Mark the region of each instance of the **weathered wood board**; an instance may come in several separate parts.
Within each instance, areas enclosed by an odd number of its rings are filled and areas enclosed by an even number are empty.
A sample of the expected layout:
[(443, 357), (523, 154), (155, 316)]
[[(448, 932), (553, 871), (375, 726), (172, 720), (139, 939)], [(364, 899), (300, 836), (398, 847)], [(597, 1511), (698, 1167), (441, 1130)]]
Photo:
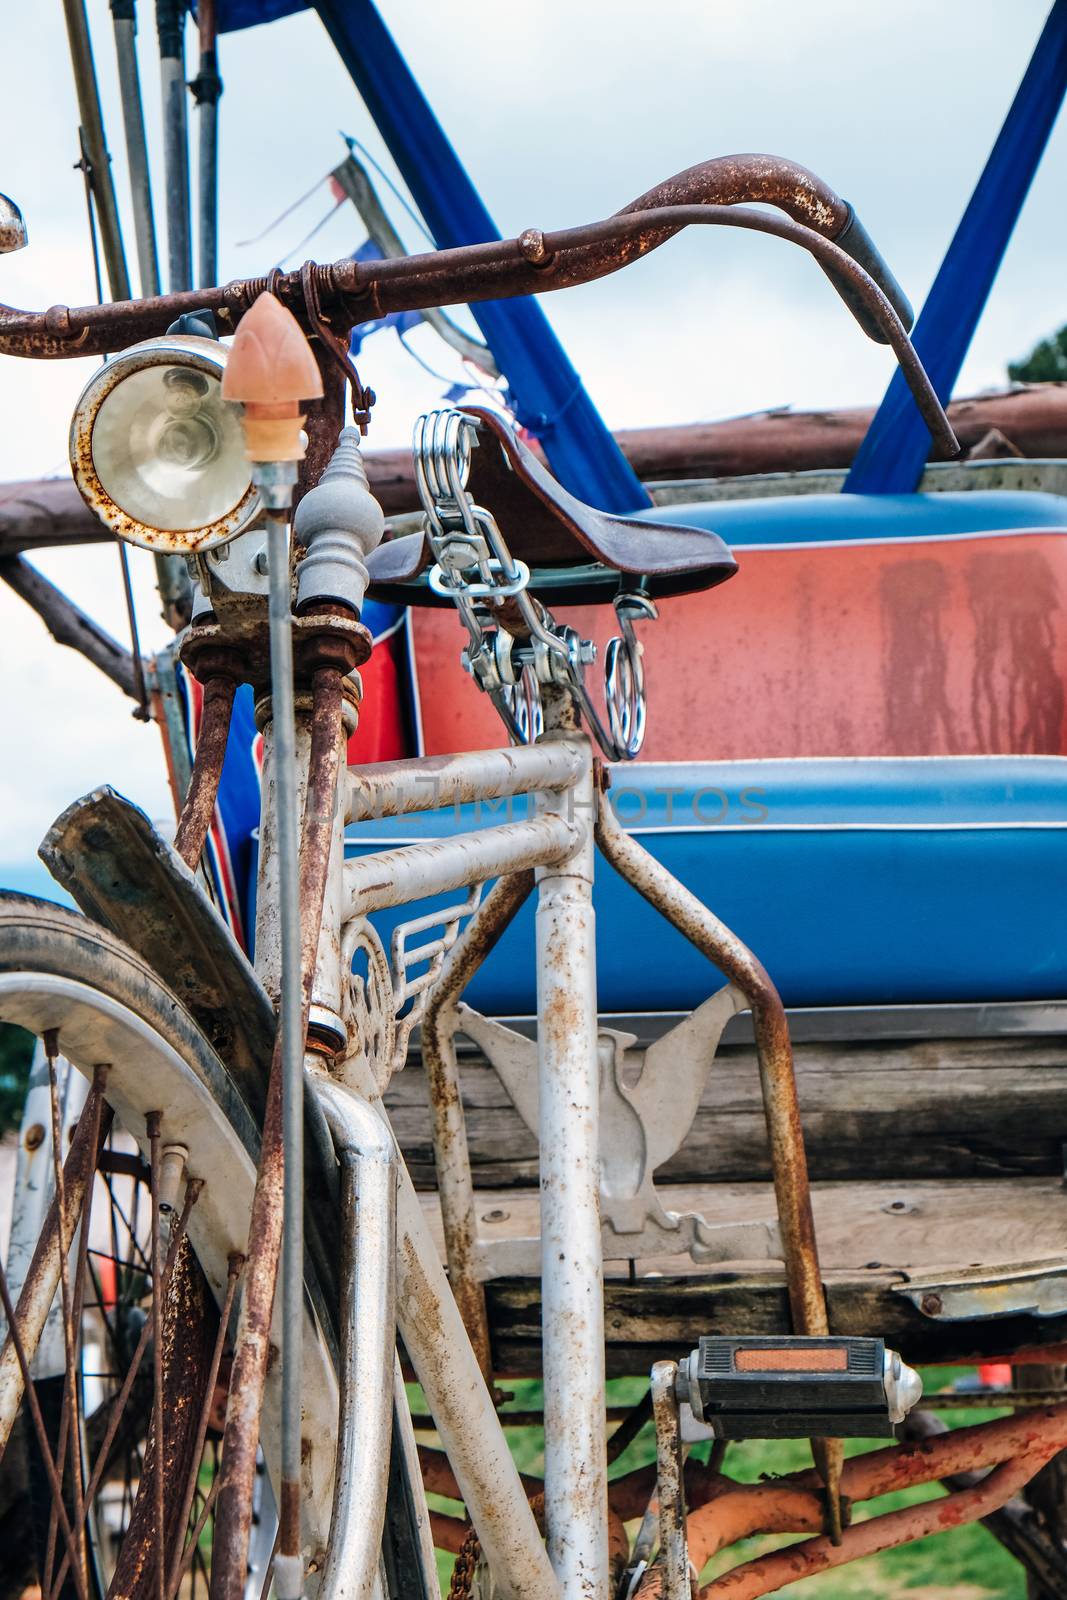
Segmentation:
[[(795, 1066), (810, 1168), (814, 1179), (1059, 1176), (1067, 1137), (1067, 1039), (1040, 1037), (798, 1044)], [(658, 1176), (666, 1182), (746, 1182), (770, 1177), (756, 1061), (751, 1047), (731, 1046), (721, 1049), (711, 1068), (699, 1113), (686, 1141)], [(537, 1148), (495, 1074), (482, 1057), (465, 1053), (460, 1068), (474, 1181), (478, 1188), (515, 1187), (537, 1183)], [(417, 1186), (434, 1187), (427, 1086), (415, 1059), (391, 1083), (387, 1100), (394, 1125)]]
[[(1059, 1179), (925, 1181), (815, 1184), (812, 1198), (833, 1332), (880, 1335), (912, 1361), (930, 1362), (1005, 1355), (1020, 1348), (1067, 1341), (1067, 1315), (1050, 1317), (1018, 1315), (964, 1323), (926, 1317), (893, 1286), (946, 1269), (1005, 1266), (1067, 1257), (1067, 1191)], [(609, 1372), (647, 1372), (653, 1359), (687, 1352), (701, 1333), (785, 1333), (790, 1326), (781, 1268), (743, 1264), (716, 1270), (671, 1258), (636, 1263), (633, 1277), (623, 1265), (609, 1266), (604, 1294)], [(540, 1292), (537, 1280), (499, 1280), (487, 1285), (497, 1367), (511, 1373), (537, 1372), (540, 1360)], [(765, 1184), (672, 1185), (665, 1198), (672, 1207), (699, 1209), (714, 1222), (773, 1215), (773, 1196)], [(537, 1194), (516, 1189), (479, 1195), (478, 1221), (481, 1237), (537, 1234)], [(437, 1197), (427, 1194), (422, 1200), (439, 1242), (441, 1238)]]

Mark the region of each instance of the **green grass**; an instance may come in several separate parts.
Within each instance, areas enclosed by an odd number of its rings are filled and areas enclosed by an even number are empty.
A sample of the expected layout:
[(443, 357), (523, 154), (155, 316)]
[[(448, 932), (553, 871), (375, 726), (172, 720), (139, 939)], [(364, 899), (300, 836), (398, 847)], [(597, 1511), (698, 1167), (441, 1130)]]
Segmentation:
[[(1027, 1600), (1024, 1570), (979, 1523), (941, 1534), (791, 1585), (777, 1592), (801, 1600), (970, 1600)], [(748, 1483), (809, 1467), (810, 1453), (805, 1441), (755, 1441), (731, 1445), (724, 1466), (729, 1475)], [(746, 1540), (715, 1557), (701, 1576), (704, 1582), (766, 1552), (794, 1542), (790, 1536), (768, 1536)], [(512, 1454), (520, 1470), (539, 1476), (543, 1469), (543, 1429), (533, 1427), (507, 1431)], [(927, 1486), (891, 1494), (865, 1504), (856, 1514), (856, 1521), (936, 1497), (941, 1491)], [(612, 1468), (611, 1477), (618, 1477), (654, 1459), (654, 1440), (651, 1427), (646, 1427)], [(609, 1404), (631, 1404), (644, 1392), (645, 1380), (634, 1378), (609, 1382)], [(542, 1385), (537, 1381), (510, 1382), (516, 1408), (537, 1409), (542, 1403)], [(922, 1372), (927, 1393), (951, 1384), (966, 1369), (932, 1368)], [(961, 1426), (1002, 1415), (997, 1411), (941, 1412), (949, 1426)], [(448, 1592), (454, 1557), (438, 1552), (438, 1569), (443, 1595)], [(852, 1440), (845, 1443), (848, 1456), (885, 1446), (886, 1440)], [(459, 1504), (430, 1497), (434, 1508), (461, 1516)], [(410, 1394), (415, 1408), (423, 1410), (420, 1392), (413, 1387)], [(706, 1460), (709, 1446), (696, 1446), (692, 1454)]]

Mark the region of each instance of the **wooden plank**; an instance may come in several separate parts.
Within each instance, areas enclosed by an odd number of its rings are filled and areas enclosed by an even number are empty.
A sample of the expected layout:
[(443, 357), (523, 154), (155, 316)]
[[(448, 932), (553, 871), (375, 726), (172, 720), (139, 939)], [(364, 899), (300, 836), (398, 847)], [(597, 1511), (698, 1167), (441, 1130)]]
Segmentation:
[[(1059, 1176), (1067, 1137), (1067, 1040), (1049, 1037), (803, 1044), (796, 1046), (798, 1088), (810, 1165), (815, 1179)], [(746, 1045), (722, 1048), (711, 1069), (698, 1115), (685, 1143), (659, 1174), (664, 1181), (754, 1181), (770, 1178), (755, 1053)], [(479, 1189), (537, 1184), (537, 1147), (492, 1069), (481, 1057), (463, 1055), (460, 1067), (472, 1167)], [(415, 1182), (422, 1188), (435, 1184), (427, 1091), (421, 1068), (414, 1061), (392, 1083), (386, 1100)]]
[[(1067, 1253), (1067, 1191), (1058, 1179), (1028, 1179), (1007, 1183), (995, 1180), (815, 1184), (812, 1192), (821, 1262), (834, 1332), (880, 1335), (914, 1361), (929, 1362), (987, 1358), (1067, 1339), (1067, 1315), (1045, 1318), (1014, 1316), (964, 1324), (927, 1318), (893, 1288), (912, 1276), (976, 1266), (1003, 1267), (1038, 1260), (1061, 1261)], [(775, 1264), (726, 1266), (712, 1271), (679, 1257), (651, 1261), (609, 1266), (604, 1289), (609, 1368), (615, 1372), (646, 1372), (653, 1359), (688, 1351), (701, 1333), (776, 1334), (790, 1331), (782, 1269)], [(537, 1372), (540, 1358), (540, 1289), (537, 1280), (490, 1281), (487, 1289), (496, 1358), (502, 1371)], [(664, 1197), (671, 1209), (698, 1209), (715, 1222), (774, 1216), (773, 1194), (765, 1184), (669, 1186)], [(537, 1198), (527, 1190), (479, 1195), (479, 1232), (484, 1239), (537, 1235)], [(422, 1204), (441, 1248), (440, 1216), (436, 1196), (426, 1194)]]

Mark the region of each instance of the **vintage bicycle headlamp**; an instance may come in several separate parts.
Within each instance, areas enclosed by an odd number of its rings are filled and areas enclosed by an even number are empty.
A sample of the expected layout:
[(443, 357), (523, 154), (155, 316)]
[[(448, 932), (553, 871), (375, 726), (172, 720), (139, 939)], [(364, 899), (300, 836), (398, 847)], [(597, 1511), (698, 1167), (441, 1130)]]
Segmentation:
[(228, 351), (215, 340), (195, 335), (174, 334), (140, 343), (114, 356), (93, 375), (77, 402), (70, 433), (70, 457), (75, 481), (85, 501), (120, 539), (154, 551), (188, 555), (202, 553), (229, 540), (247, 526), (260, 507), (244, 445), (240, 408), (222, 397), (222, 381)]

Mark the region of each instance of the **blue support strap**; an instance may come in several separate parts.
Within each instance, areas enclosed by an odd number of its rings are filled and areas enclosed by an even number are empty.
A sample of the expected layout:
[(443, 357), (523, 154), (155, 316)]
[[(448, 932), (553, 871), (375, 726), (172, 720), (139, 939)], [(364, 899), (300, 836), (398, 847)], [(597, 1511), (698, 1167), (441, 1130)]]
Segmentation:
[[(972, 338), (1067, 89), (1067, 0), (1056, 0), (991, 153), (938, 272), (915, 328), (913, 341), (943, 405), (950, 398)], [(843, 491), (853, 493), (911, 493), (918, 487), (929, 451), (930, 437), (899, 369), (894, 375), (852, 465)]]
[[(468, 175), (371, 0), (318, 0), (315, 7), (390, 151), (439, 249), (499, 239), (500, 235)], [(472, 305), (471, 311), (510, 386), (520, 422), (540, 439), (555, 475), (569, 490), (602, 509), (622, 513), (650, 504), (650, 499), (594, 405), (538, 303), (531, 296)]]
[[(539, 438), (557, 478), (572, 492), (604, 510), (623, 514), (650, 505), (650, 499), (593, 403), (537, 301), (532, 296), (473, 305), (470, 309), (509, 385), (519, 422)], [(501, 236), (423, 93), (371, 0), (322, 0), (314, 6), (400, 170), (439, 249), (495, 240)], [(304, 7), (308, 0), (223, 0), (219, 7), (219, 28), (229, 30), (271, 20)]]

